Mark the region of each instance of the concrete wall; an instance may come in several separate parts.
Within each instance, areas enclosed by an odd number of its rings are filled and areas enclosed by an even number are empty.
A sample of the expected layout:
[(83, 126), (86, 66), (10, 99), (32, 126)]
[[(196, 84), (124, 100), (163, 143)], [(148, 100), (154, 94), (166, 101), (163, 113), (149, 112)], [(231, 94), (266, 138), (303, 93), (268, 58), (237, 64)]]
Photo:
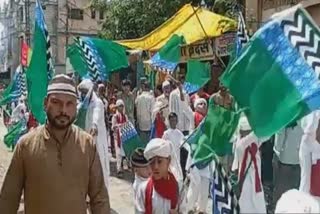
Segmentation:
[[(91, 10), (87, 7), (91, 0), (58, 0), (58, 9), (59, 13), (58, 14), (59, 20), (57, 28), (58, 34), (58, 39), (57, 37), (58, 45), (58, 53), (57, 62), (59, 65), (61, 71), (66, 72), (66, 58), (65, 47), (68, 42), (69, 45), (73, 43), (73, 36), (83, 36), (81, 35), (89, 36), (96, 36), (100, 27), (99, 13), (100, 12), (96, 11), (96, 19), (91, 19)], [(67, 19), (67, 1), (69, 9), (83, 9), (84, 13), (83, 20), (75, 20), (71, 18)], [(70, 68), (68, 68), (68, 72), (70, 72)]]
[[(257, 21), (259, 25), (260, 24), (265, 22), (275, 13), (279, 12), (288, 8), (292, 6), (289, 3), (292, 1), (278, 0), (246, 0), (246, 12), (249, 13), (253, 14)], [(298, 4), (296, 3), (301, 3), (309, 12), (315, 21), (320, 25), (320, 0), (293, 0), (293, 3)], [(262, 14), (259, 14), (259, 10), (260, 12)], [(247, 13), (247, 17), (248, 19), (248, 15)]]

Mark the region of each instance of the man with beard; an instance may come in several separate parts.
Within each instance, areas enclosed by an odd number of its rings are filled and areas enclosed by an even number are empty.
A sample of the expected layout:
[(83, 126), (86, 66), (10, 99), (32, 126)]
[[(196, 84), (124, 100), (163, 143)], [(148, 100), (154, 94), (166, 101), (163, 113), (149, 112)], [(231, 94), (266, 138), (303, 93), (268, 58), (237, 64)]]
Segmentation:
[(104, 181), (101, 165), (96, 147), (91, 136), (72, 124), (76, 116), (77, 98), (76, 89), (73, 80), (64, 74), (54, 77), (48, 88), (47, 96), (45, 100), (45, 110), (47, 114), (47, 120), (46, 124), (38, 127), (21, 138), (17, 145), (10, 165), (6, 175), (0, 195), (0, 212), (6, 214), (16, 214), (19, 207), (19, 203), (23, 191), (24, 197), (25, 213), (40, 214), (69, 214), (73, 213), (82, 214), (87, 214), (87, 208), (86, 197), (89, 196), (92, 214), (101, 214), (110, 213), (110, 209), (108, 193)]

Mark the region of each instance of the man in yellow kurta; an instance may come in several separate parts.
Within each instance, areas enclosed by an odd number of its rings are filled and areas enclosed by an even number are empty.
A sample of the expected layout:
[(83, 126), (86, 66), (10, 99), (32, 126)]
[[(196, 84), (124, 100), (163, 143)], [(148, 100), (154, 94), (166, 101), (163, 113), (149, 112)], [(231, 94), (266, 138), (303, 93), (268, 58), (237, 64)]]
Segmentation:
[(48, 87), (48, 94), (45, 100), (45, 108), (47, 115), (47, 123), (39, 127), (22, 137), (18, 143), (15, 150), (0, 193), (0, 214), (16, 214), (18, 209), (22, 193), (24, 191), (25, 214), (86, 214), (87, 208), (86, 197), (89, 196), (92, 214), (110, 214), (109, 198), (104, 182), (100, 160), (94, 143), (91, 136), (72, 124), (76, 116), (77, 98), (76, 89), (72, 79), (64, 75), (59, 75), (54, 78)]

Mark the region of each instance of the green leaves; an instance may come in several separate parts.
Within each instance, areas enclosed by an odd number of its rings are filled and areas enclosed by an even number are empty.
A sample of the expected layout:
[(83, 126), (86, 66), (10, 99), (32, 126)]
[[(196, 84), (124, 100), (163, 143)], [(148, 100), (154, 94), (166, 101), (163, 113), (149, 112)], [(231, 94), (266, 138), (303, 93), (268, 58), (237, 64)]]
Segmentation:
[(176, 12), (184, 5), (191, 2), (191, 0), (161, 0), (163, 1), (155, 0), (114, 0), (106, 3), (106, 18), (102, 26), (102, 31), (101, 29), (100, 35), (109, 39), (113, 39), (117, 40), (138, 38), (143, 36), (150, 32), (160, 25), (169, 18)]

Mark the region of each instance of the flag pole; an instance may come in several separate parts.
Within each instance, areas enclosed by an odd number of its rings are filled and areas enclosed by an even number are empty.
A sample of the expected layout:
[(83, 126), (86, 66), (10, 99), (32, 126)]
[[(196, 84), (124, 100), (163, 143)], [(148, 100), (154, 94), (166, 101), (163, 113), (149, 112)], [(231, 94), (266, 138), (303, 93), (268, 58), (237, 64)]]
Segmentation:
[[(204, 32), (206, 40), (209, 41), (210, 41), (209, 37), (205, 30), (199, 17), (197, 13), (197, 11), (198, 11), (200, 7), (199, 6), (196, 10), (193, 5), (192, 8), (201, 27), (203, 32)], [(215, 52), (215, 55), (223, 66), (225, 69), (226, 67), (226, 66), (222, 59), (217, 54), (215, 50), (214, 54)]]

